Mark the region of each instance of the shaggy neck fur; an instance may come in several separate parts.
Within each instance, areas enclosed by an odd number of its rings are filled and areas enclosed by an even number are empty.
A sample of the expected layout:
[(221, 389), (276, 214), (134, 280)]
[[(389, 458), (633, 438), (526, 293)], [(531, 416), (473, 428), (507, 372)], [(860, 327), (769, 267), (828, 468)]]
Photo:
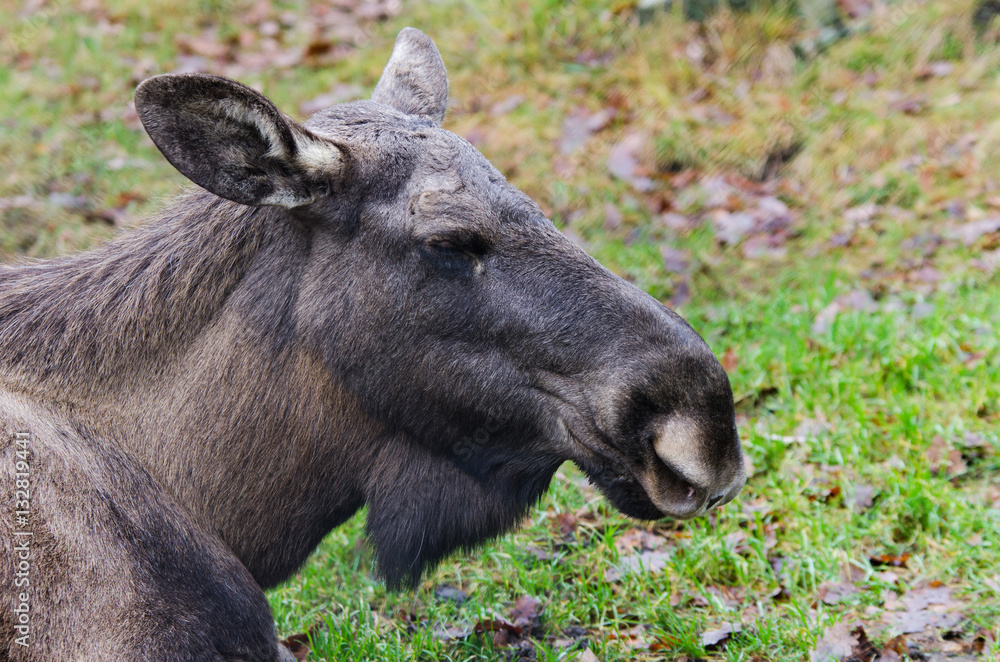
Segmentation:
[(196, 192), (155, 220), (90, 253), (0, 269), (0, 380), (9, 387), (54, 401), (78, 403), (137, 386), (171, 360), (209, 323), (245, 274), (266, 235), (261, 211)]

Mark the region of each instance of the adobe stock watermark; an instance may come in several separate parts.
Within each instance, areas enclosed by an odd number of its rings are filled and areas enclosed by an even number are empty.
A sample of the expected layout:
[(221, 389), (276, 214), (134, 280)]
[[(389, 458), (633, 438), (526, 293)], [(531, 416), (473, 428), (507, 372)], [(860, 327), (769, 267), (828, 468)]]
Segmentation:
[(56, 0), (23, 17), (12, 26), (4, 41), (4, 50), (10, 55), (16, 54), (19, 50), (24, 48), (27, 43), (37, 38), (46, 25), (57, 18), (60, 14), (73, 9), (71, 0)]
[(31, 496), (30, 477), (31, 461), (30, 432), (16, 432), (14, 439), (15, 452), (14, 459), (14, 494), (13, 561), (14, 573), (13, 584), (15, 589), (13, 614), (16, 636), (13, 643), (20, 646), (29, 647), (31, 631), (31, 579), (32, 561), (31, 546), (33, 534), (30, 528)]
[(467, 462), (484, 449), (489, 442), (492, 435), (501, 429), (510, 419), (509, 414), (505, 413), (498, 417), (490, 415), (483, 426), (476, 428), (471, 436), (464, 437), (451, 445), (451, 453), (462, 462)]

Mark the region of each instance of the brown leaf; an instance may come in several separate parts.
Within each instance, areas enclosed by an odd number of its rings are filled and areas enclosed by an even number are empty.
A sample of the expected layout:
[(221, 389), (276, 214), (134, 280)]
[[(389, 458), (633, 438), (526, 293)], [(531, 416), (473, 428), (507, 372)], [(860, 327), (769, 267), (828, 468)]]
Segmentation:
[(929, 629), (945, 629), (954, 627), (965, 618), (959, 610), (964, 604), (951, 596), (951, 587), (931, 584), (910, 591), (897, 601), (890, 601), (885, 604), (887, 609), (881, 620), (903, 634), (917, 633)]
[(739, 633), (741, 629), (738, 625), (734, 626), (731, 624), (724, 624), (719, 629), (704, 631), (701, 637), (701, 643), (705, 648), (710, 650), (719, 647), (724, 644), (730, 639), (732, 635)]
[[(739, 607), (743, 602), (746, 596), (744, 590), (739, 587), (721, 586), (710, 586), (705, 589), (706, 593), (713, 597), (720, 603), (726, 607), (731, 608)], [(706, 600), (706, 605), (710, 603)]]
[(363, 97), (363, 90), (359, 86), (347, 84), (336, 84), (329, 92), (323, 93), (311, 99), (300, 104), (299, 111), (303, 116), (308, 116), (318, 111), (343, 102)]
[(635, 550), (644, 550), (653, 551), (658, 550), (666, 544), (666, 539), (643, 529), (637, 528), (631, 528), (616, 539), (614, 545), (620, 555), (629, 553)]
[(731, 373), (735, 371), (739, 364), (739, 358), (731, 347), (726, 349), (721, 361), (722, 368), (728, 373)]
[(872, 12), (874, 3), (872, 0), (838, 0), (837, 4), (842, 12), (852, 19), (863, 18)]
[(1000, 217), (991, 217), (953, 227), (946, 233), (949, 237), (962, 241), (965, 245), (970, 246), (976, 243), (979, 239), (985, 235), (1000, 232)]
[(576, 662), (601, 662), (599, 658), (588, 648), (582, 652)]
[(550, 551), (534, 545), (526, 545), (523, 549), (524, 551), (533, 556), (538, 560), (547, 561), (551, 560), (555, 558), (555, 554)]
[(838, 296), (815, 316), (811, 329), (813, 333), (818, 335), (826, 332), (838, 314), (844, 311), (874, 312), (878, 310), (878, 305), (867, 290), (857, 289)]
[(665, 244), (660, 247), (660, 253), (663, 260), (664, 266), (668, 272), (675, 273), (682, 273), (686, 271), (690, 263), (688, 251), (676, 249)]
[(720, 209), (712, 212), (712, 220), (716, 238), (721, 243), (727, 245), (736, 245), (750, 232), (755, 228), (754, 218), (749, 214), (744, 212), (731, 212)]
[(613, 231), (621, 227), (623, 220), (623, 216), (621, 212), (615, 204), (611, 202), (606, 202), (604, 206), (604, 215), (605, 219), (604, 224), (604, 228), (609, 231)]
[(658, 652), (665, 649), (671, 649), (679, 647), (681, 643), (680, 639), (668, 634), (666, 634), (654, 640), (650, 645), (648, 649), (652, 652)]
[(914, 72), (915, 77), (919, 80), (926, 80), (933, 77), (943, 77), (951, 74), (954, 69), (954, 65), (950, 62), (946, 61), (934, 61), (919, 67)]
[(747, 542), (748, 538), (747, 534), (742, 531), (736, 531), (725, 536), (724, 541), (725, 546), (732, 550), (735, 554), (740, 554), (744, 553), (749, 550), (745, 543)]
[(503, 100), (493, 105), (490, 110), (490, 114), (494, 116), (500, 116), (505, 115), (513, 111), (525, 101), (526, 96), (522, 94), (513, 94), (508, 96)]
[(457, 605), (461, 605), (468, 599), (468, 595), (459, 588), (448, 584), (439, 585), (435, 590), (435, 596), (439, 599), (453, 602)]
[(579, 107), (571, 110), (563, 121), (562, 131), (558, 144), (559, 151), (565, 155), (570, 155), (584, 145), (590, 136), (608, 126), (617, 113), (613, 108), (604, 109), (591, 113), (587, 108)]
[(194, 55), (212, 59), (217, 59), (225, 57), (229, 51), (229, 45), (219, 41), (217, 30), (209, 29), (196, 36), (185, 34), (178, 34), (174, 37), (174, 41), (180, 52), (186, 55)]
[(826, 629), (813, 650), (810, 658), (811, 662), (838, 662), (851, 656), (858, 643), (858, 637), (851, 631), (861, 625), (859, 622), (837, 622)]
[(577, 516), (573, 513), (567, 512), (563, 512), (556, 515), (555, 522), (562, 536), (568, 536), (574, 533), (577, 527)]
[(433, 634), (436, 639), (443, 641), (449, 641), (462, 640), (467, 638), (472, 634), (472, 630), (466, 627), (465, 628), (457, 626), (444, 626), (434, 630)]
[(784, 232), (771, 235), (758, 235), (750, 237), (743, 242), (742, 247), (743, 256), (749, 259), (760, 259), (764, 258), (775, 259), (779, 259), (787, 256), (787, 250), (783, 245), (785, 238)]
[(916, 115), (921, 113), (926, 108), (928, 101), (926, 95), (911, 95), (897, 99), (889, 104), (891, 110), (902, 112), (909, 115)]
[(486, 632), (498, 632), (503, 631), (517, 635), (523, 633), (521, 628), (503, 619), (495, 618), (493, 619), (477, 621), (473, 629), (475, 634), (482, 634)]
[(540, 616), (543, 606), (540, 601), (530, 596), (526, 595), (516, 599), (511, 616), (514, 625), (529, 631), (539, 625)]
[(628, 630), (615, 633), (614, 632), (607, 635), (608, 640), (617, 640), (622, 642), (634, 649), (647, 649), (650, 645), (644, 626), (638, 625)]
[(856, 512), (862, 512), (872, 506), (875, 493), (875, 489), (871, 484), (865, 483), (858, 483), (853, 486), (853, 492), (851, 500), (852, 509)]
[(951, 442), (940, 435), (935, 435), (927, 452), (928, 462), (932, 471), (937, 474), (943, 473), (950, 478), (967, 472), (967, 466), (959, 450), (955, 449)]
[(911, 555), (908, 553), (904, 553), (899, 555), (882, 554), (870, 557), (869, 560), (873, 567), (883, 567), (887, 566), (894, 567), (905, 567)]
[(628, 183), (639, 192), (650, 192), (653, 188), (653, 183), (640, 166), (639, 154), (644, 150), (647, 142), (647, 137), (640, 133), (629, 133), (611, 149), (608, 160), (608, 168), (612, 175)]
[(310, 643), (309, 639), (310, 635), (306, 633), (299, 633), (291, 636), (281, 641), (281, 645), (285, 646), (292, 654), (298, 662), (302, 662), (307, 659), (310, 651)]
[(820, 585), (817, 590), (819, 599), (825, 604), (830, 605), (838, 604), (852, 595), (858, 593), (858, 589), (853, 583), (841, 582), (827, 582)]
[(655, 574), (661, 571), (669, 564), (671, 556), (670, 552), (650, 551), (645, 551), (637, 554), (621, 557), (618, 568), (611, 568), (606, 571), (604, 576), (606, 581), (613, 582), (628, 574), (641, 573)]
[(860, 624), (850, 632), (857, 640), (852, 649), (852, 658), (856, 659), (860, 662), (873, 662), (879, 653), (876, 647), (870, 642), (864, 629)]

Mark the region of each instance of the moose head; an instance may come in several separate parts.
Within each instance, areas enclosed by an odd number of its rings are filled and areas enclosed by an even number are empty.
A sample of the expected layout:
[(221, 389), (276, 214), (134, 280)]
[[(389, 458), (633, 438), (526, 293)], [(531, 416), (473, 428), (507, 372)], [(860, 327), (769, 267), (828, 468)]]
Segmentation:
[[(0, 492), (15, 494), (15, 453), (30, 440), (31, 473), (30, 536), (32, 628), (41, 633), (37, 647), (0, 649), (14, 659), (291, 659), (277, 641), (263, 591), (294, 572), (327, 533), (366, 505), (379, 570), (391, 586), (416, 582), (423, 571), (455, 548), (471, 547), (514, 527), (567, 459), (575, 462), (621, 511), (636, 518), (691, 518), (734, 498), (746, 480), (729, 379), (703, 339), (673, 311), (599, 265), (553, 226), (534, 202), (507, 182), (470, 143), (440, 127), (448, 103), (445, 70), (433, 42), (417, 30), (405, 29), (371, 100), (335, 105), (298, 124), (253, 89), (214, 75), (162, 75), (147, 80), (136, 90), (136, 110), (153, 142), (175, 167), (199, 186), (146, 224), (86, 254), (0, 268), (0, 460)], [(0, 634), (27, 627), (10, 619), (22, 596), (5, 584), (0, 589)], [(0, 517), (0, 575), (15, 576), (12, 523)]]
[(163, 75), (145, 81), (136, 92), (136, 107), (145, 128), (163, 154), (183, 174), (218, 197), (267, 212), (271, 223), (281, 223), (308, 237), (308, 251), (302, 255), (294, 301), (274, 301), (288, 310), (287, 328), (357, 400), (366, 416), (381, 423), (390, 453), (380, 453), (363, 490), (382, 570), (391, 582), (418, 577), (422, 568), (457, 546), (471, 545), (509, 528), (542, 493), (560, 462), (573, 460), (623, 513), (639, 518), (690, 518), (733, 499), (745, 481), (730, 384), (722, 367), (701, 337), (673, 311), (606, 269), (558, 231), (531, 199), (515, 188), (467, 141), (441, 127), (449, 90), (444, 65), (432, 41), (416, 29), (404, 29), (371, 100), (335, 105), (298, 124), (258, 93), (233, 81), (209, 75)]

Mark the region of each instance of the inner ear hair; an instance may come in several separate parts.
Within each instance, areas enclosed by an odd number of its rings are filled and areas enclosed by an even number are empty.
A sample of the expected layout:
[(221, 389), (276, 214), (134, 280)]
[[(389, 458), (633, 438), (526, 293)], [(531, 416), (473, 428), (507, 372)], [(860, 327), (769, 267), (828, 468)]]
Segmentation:
[(172, 165), (198, 185), (224, 198), (248, 205), (270, 205), (292, 208), (311, 202), (316, 191), (314, 183), (320, 176), (327, 181), (342, 173), (344, 158), (341, 146), (319, 137), (279, 111), (270, 100), (249, 87), (222, 77), (203, 74), (174, 75), (168, 74), (147, 79), (137, 89), (135, 98), (137, 113), (151, 139)]

